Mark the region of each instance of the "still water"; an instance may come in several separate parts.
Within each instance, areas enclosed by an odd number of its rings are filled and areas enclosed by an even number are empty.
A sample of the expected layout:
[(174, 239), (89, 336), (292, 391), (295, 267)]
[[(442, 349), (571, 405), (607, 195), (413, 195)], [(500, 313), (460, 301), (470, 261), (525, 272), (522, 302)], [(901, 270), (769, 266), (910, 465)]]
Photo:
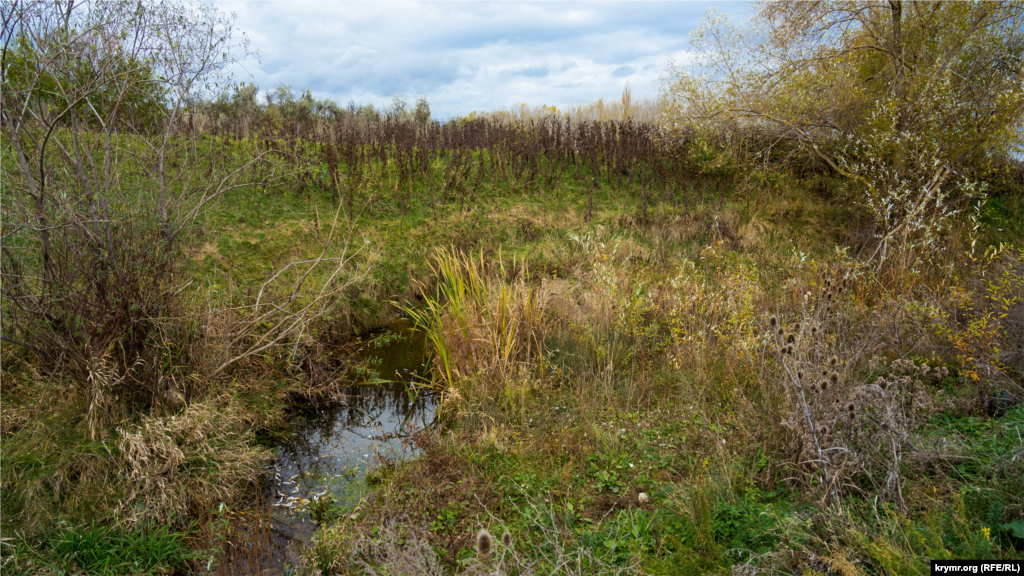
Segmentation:
[(434, 395), (416, 386), (426, 374), (425, 335), (413, 329), (411, 321), (400, 319), (388, 325), (384, 330), (364, 336), (352, 344), (356, 347), (356, 358), (362, 367), (359, 379), (374, 382), (348, 386), (340, 402), (322, 407), (297, 426), (295, 432), (278, 446), (279, 458), (271, 470), (269, 505), (272, 511), (274, 539), (283, 549), (274, 554), (279, 562), (294, 563), (302, 546), (309, 543), (316, 529), (311, 510), (321, 498), (351, 512), (364, 499), (370, 497), (365, 476), (385, 459), (393, 461), (413, 458), (417, 454), (410, 437), (417, 432), (430, 428), (436, 424), (436, 408)]

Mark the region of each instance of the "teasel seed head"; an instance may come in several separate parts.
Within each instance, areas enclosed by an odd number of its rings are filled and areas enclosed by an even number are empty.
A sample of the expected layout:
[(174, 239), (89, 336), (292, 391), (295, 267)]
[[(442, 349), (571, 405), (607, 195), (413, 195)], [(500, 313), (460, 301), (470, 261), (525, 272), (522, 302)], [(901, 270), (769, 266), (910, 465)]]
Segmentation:
[(849, 403), (848, 403), (846, 407), (849, 412), (854, 412), (855, 410), (855, 405), (851, 402)]
[(838, 363), (838, 359), (837, 356), (832, 356), (829, 360), (829, 364), (830, 366), (834, 366)]
[(838, 383), (839, 377), (838, 373), (834, 372), (833, 372), (829, 375), (829, 379), (834, 383)]
[(799, 332), (801, 328), (801, 324), (799, 322), (795, 322), (797, 323), (794, 323), (794, 328), (793, 328), (795, 332)]
[(843, 291), (843, 287), (841, 286), (837, 288), (837, 295), (842, 293)]
[(490, 533), (485, 529), (481, 529), (476, 536), (476, 547), (478, 555), (486, 557), (486, 556), (490, 555), (492, 549), (493, 539)]
[(778, 321), (777, 317), (775, 315), (771, 315), (769, 319), (769, 326), (773, 328), (777, 325)]
[(812, 335), (816, 335), (818, 330), (817, 326), (812, 326), (811, 329), (811, 333)]
[(812, 383), (809, 387), (810, 391), (813, 393), (817, 393), (818, 391), (818, 389), (816, 385)]
[(791, 344), (795, 342), (795, 335), (791, 333), (786, 338), (787, 343), (789, 343)]
[(797, 374), (797, 378), (802, 381), (804, 377), (804, 373), (802, 371), (798, 371)]
[(827, 380), (821, 380), (818, 384), (822, 391), (826, 391), (828, 389), (829, 385), (829, 381)]
[(777, 335), (781, 337), (784, 333), (784, 330), (780, 327), (777, 332)]
[(504, 532), (501, 538), (502, 544), (506, 547), (510, 547), (512, 543), (512, 538), (508, 531)]
[(787, 347), (787, 354), (792, 355), (793, 353), (794, 348), (792, 344), (789, 344)]

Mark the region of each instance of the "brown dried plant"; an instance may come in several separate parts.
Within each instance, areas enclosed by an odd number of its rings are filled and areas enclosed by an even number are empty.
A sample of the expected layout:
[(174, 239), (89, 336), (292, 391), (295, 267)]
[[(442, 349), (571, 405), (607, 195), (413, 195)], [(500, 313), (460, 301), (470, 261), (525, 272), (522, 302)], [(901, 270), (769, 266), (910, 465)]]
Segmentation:
[(206, 403), (193, 403), (178, 414), (168, 417), (143, 417), (139, 423), (118, 427), (118, 449), (123, 468), (131, 481), (116, 510), (116, 516), (130, 523), (139, 523), (151, 520), (160, 523), (166, 523), (190, 516), (203, 518), (220, 502), (230, 503), (259, 477), (269, 453), (246, 442), (239, 442), (249, 429), (243, 417), (234, 410)]
[(930, 379), (942, 380), (948, 373), (945, 368), (936, 369), (903, 358), (887, 363), (874, 358), (867, 367), (877, 378), (871, 383), (858, 385), (853, 368), (857, 355), (836, 347), (832, 322), (837, 316), (831, 312), (838, 295), (849, 283), (826, 281), (820, 301), (823, 305), (815, 307), (806, 299), (802, 320), (787, 327), (776, 315), (769, 318), (769, 330), (794, 410), (781, 424), (794, 435), (796, 464), (811, 485), (819, 487), (822, 503), (838, 509), (842, 493), (872, 491), (904, 510), (903, 483), (900, 470), (908, 452), (919, 458), (929, 459), (945, 455), (924, 450), (914, 438), (914, 432), (932, 414), (934, 401), (923, 384)]

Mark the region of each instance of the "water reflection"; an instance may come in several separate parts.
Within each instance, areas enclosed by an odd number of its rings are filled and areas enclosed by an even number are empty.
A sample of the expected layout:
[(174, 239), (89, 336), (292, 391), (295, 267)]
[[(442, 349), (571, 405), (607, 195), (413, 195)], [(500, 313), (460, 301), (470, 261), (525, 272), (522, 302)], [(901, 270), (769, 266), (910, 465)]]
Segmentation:
[(434, 424), (436, 411), (433, 394), (416, 392), (417, 388), (410, 384), (422, 378), (425, 369), (424, 335), (414, 330), (408, 320), (399, 320), (388, 326), (386, 331), (365, 337), (356, 343), (358, 356), (383, 379), (391, 382), (349, 386), (344, 392), (343, 402), (322, 408), (290, 438), (279, 447), (280, 456), (273, 472), (271, 505), (277, 510), (278, 518), (308, 518), (309, 503), (328, 494), (342, 506), (354, 506), (366, 492), (366, 473), (383, 459), (400, 460), (415, 457), (415, 450), (410, 440), (411, 435)]

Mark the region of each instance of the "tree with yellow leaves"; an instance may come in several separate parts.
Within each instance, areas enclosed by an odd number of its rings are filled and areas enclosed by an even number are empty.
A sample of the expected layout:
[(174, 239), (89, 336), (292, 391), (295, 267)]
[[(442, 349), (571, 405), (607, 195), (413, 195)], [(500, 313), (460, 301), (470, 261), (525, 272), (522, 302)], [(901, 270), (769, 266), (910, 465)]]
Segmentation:
[(907, 259), (936, 244), (935, 239), (955, 216), (984, 197), (983, 185), (974, 181), (993, 161), (1022, 151), (1024, 107), (1024, 2), (902, 2), (869, 1), (758, 2), (744, 26), (712, 12), (691, 38), (697, 54), (691, 67), (672, 66), (664, 87), (663, 120), (668, 128), (686, 126), (705, 131), (739, 131), (758, 136), (757, 142), (788, 142), (859, 185), (861, 203), (874, 215), (879, 226), (878, 260), (885, 261), (895, 248)]

